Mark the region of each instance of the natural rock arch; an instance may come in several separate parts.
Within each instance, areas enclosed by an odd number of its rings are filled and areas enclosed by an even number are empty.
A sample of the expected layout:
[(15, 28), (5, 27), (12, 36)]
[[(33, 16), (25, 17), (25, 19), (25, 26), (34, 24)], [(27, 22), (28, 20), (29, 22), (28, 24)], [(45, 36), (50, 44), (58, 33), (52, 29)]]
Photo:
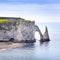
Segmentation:
[(35, 33), (36, 31), (39, 32), (40, 36), (40, 41), (44, 42), (45, 41), (50, 41), (48, 31), (47, 26), (45, 29), (44, 35), (42, 34), (38, 26), (36, 24), (35, 27)]
[(43, 36), (38, 26), (36, 24), (35, 27), (35, 33), (36, 31), (39, 32), (40, 36), (40, 39), (43, 39)]

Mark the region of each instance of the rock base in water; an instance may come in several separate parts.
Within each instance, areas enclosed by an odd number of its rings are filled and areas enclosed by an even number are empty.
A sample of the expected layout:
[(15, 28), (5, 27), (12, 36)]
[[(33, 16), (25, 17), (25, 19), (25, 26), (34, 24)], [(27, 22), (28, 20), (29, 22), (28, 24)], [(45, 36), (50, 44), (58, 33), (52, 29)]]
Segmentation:
[(26, 40), (25, 43), (32, 43), (36, 42), (36, 40)]
[(50, 41), (50, 40), (47, 27), (46, 26), (44, 34), (41, 36), (41, 38), (40, 42)]
[(13, 41), (16, 43), (32, 43), (36, 42), (36, 39), (32, 40), (25, 40), (17, 41)]
[(50, 39), (41, 39), (40, 42), (50, 41)]

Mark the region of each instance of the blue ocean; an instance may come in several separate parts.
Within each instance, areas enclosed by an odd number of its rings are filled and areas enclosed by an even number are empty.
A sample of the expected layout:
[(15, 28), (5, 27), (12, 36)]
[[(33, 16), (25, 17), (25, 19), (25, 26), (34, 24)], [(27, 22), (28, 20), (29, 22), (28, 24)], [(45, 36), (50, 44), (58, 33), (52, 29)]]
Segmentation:
[(32, 44), (33, 43), (28, 44), (27, 42), (26, 45), (22, 47), (19, 47), (11, 49), (4, 50), (0, 50), (0, 60), (60, 60), (60, 23), (38, 23), (40, 22), (36, 23), (36, 25), (38, 25), (42, 33), (43, 31), (44, 33), (45, 26), (47, 26), (49, 32), (49, 36), (51, 41), (47, 42), (40, 43), (39, 39), (38, 41), (37, 39), (36, 42)]

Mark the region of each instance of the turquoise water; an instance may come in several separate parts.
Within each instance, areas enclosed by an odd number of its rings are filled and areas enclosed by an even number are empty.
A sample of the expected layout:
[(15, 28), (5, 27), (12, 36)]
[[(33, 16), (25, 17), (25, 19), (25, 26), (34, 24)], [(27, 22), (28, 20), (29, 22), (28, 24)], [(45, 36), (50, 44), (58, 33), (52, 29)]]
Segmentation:
[(33, 44), (26, 44), (26, 45), (22, 47), (18, 47), (13, 49), (4, 50), (0, 50), (0, 60), (60, 60), (60, 23), (36, 23), (40, 28), (42, 32), (44, 31), (44, 27), (47, 25), (49, 31), (50, 39), (52, 41), (48, 42), (40, 43), (37, 39), (37, 42)]

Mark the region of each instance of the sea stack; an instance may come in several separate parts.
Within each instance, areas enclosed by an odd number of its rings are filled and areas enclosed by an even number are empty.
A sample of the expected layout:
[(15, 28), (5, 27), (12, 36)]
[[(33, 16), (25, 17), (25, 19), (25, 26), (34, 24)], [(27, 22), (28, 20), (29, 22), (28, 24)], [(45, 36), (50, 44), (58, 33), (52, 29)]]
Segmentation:
[(45, 41), (50, 41), (49, 36), (48, 30), (46, 25), (45, 31), (43, 36)]
[(43, 35), (43, 39), (40, 39), (41, 42), (50, 41), (48, 31), (47, 27), (46, 25), (45, 31)]

